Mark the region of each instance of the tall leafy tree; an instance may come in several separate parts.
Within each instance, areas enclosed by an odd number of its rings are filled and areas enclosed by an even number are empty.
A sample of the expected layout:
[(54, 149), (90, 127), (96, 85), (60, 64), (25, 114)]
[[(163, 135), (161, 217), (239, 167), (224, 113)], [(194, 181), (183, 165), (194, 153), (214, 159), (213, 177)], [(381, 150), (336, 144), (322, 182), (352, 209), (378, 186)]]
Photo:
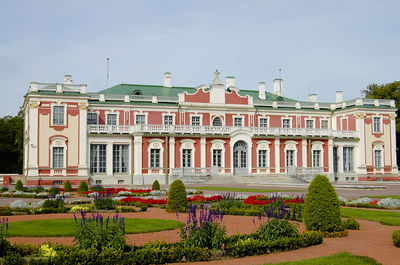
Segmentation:
[(0, 118), (0, 173), (22, 173), (23, 161), (23, 139), (24, 121), (23, 112), (21, 109), (16, 116), (10, 116), (10, 115)]

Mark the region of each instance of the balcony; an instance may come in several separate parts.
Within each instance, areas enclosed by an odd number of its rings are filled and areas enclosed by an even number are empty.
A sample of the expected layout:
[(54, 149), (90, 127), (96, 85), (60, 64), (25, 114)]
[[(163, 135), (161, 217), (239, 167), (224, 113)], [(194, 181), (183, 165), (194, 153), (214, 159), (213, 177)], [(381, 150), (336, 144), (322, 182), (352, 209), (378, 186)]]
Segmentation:
[(228, 135), (239, 130), (243, 130), (247, 131), (253, 135), (262, 136), (305, 136), (324, 137), (347, 138), (355, 138), (357, 136), (355, 131), (341, 131), (326, 129), (287, 128), (272, 128), (250, 127), (215, 126), (202, 126), (180, 125), (167, 125), (145, 124), (138, 124), (134, 125), (88, 125), (88, 134), (130, 134), (139, 133), (162, 134), (185, 134), (208, 135)]

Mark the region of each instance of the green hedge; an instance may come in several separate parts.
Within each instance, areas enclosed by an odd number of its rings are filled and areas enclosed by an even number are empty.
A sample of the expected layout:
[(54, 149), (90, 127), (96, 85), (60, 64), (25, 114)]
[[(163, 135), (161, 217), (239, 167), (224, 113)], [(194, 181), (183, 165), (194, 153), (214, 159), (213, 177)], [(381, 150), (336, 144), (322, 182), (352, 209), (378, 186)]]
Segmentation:
[(393, 242), (396, 247), (400, 247), (400, 230), (395, 230), (392, 234), (392, 236)]

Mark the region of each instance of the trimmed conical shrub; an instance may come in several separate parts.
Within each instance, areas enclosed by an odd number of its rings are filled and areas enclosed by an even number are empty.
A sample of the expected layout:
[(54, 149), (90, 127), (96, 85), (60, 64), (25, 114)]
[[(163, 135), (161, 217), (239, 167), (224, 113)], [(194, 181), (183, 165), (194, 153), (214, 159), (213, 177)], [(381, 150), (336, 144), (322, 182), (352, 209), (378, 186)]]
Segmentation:
[(307, 230), (330, 232), (338, 232), (345, 230), (341, 220), (340, 209), (340, 204), (335, 190), (326, 176), (321, 175), (317, 175), (311, 183), (308, 189), (308, 193), (306, 197), (306, 202), (305, 202), (303, 219)]
[(72, 187), (70, 182), (68, 179), (64, 184), (64, 192), (71, 192), (72, 191)]
[(16, 182), (15, 189), (17, 191), (22, 191), (23, 189), (23, 185), (21, 180), (19, 180)]
[(152, 189), (155, 190), (160, 190), (160, 185), (158, 181), (159, 180), (154, 180), (153, 184), (152, 185)]
[(182, 211), (186, 211), (188, 203), (187, 202), (186, 191), (184, 183), (180, 180), (175, 180), (171, 185), (169, 190), (168, 197), (167, 209), (173, 211), (177, 211), (175, 210)]
[(81, 181), (79, 186), (78, 189), (78, 193), (82, 193), (86, 191), (88, 191), (88, 185), (86, 181)]

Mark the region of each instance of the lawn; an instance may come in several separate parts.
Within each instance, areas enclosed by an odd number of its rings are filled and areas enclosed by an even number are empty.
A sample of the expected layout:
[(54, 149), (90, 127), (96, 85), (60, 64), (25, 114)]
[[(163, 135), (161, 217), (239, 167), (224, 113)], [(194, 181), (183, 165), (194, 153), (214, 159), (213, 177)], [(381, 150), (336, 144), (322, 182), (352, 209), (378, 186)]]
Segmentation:
[(357, 209), (349, 208), (341, 208), (341, 210), (342, 216), (347, 217), (352, 217), (356, 218), (369, 220), (373, 221), (377, 221), (384, 225), (396, 226), (400, 226), (400, 212), (385, 211)]
[[(36, 237), (59, 236), (73, 236), (75, 231), (76, 224), (73, 218), (69, 218), (67, 219), (37, 220), (14, 222), (9, 223), (9, 229), (7, 235), (9, 237)], [(147, 219), (125, 218), (126, 230), (126, 234), (144, 233), (175, 229), (180, 226), (181, 222), (175, 220), (155, 219)]]
[(272, 189), (261, 189), (243, 188), (227, 187), (209, 186), (205, 186), (203, 187), (191, 187), (192, 189), (201, 190), (219, 191), (238, 192), (255, 192), (259, 193), (276, 192), (299, 191), (297, 190), (292, 190)]
[(376, 261), (368, 257), (362, 256), (355, 256), (350, 254), (346, 252), (340, 252), (342, 253), (335, 254), (330, 256), (318, 258), (289, 262), (275, 263), (275, 265), (322, 265), (320, 264), (329, 265), (380, 265)]

